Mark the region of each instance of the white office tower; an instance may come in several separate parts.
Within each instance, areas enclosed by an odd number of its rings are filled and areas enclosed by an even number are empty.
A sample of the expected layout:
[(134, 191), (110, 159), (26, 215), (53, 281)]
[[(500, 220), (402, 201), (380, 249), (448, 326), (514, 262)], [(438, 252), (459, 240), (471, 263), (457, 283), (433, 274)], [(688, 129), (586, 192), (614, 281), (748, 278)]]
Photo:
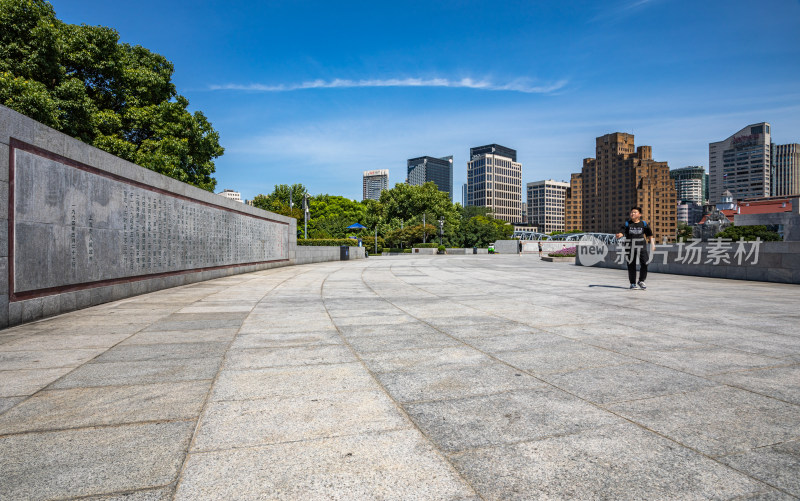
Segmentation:
[(383, 190), (388, 189), (389, 179), (389, 169), (382, 169), (380, 170), (363, 171), (363, 200), (371, 199), (376, 200), (380, 200), (380, 195)]
[(544, 180), (535, 182), (527, 183), (527, 224), (533, 226), (537, 226), (540, 231), (546, 233), (565, 230), (565, 206), (566, 192), (569, 187), (569, 183), (552, 180)]
[(517, 162), (516, 150), (511, 149), (497, 144), (492, 144), (470, 149), (470, 159), (467, 166), (468, 202), (471, 206), (487, 207), (495, 218), (504, 220), (510, 223), (518, 223), (522, 222), (521, 179), (521, 164)]

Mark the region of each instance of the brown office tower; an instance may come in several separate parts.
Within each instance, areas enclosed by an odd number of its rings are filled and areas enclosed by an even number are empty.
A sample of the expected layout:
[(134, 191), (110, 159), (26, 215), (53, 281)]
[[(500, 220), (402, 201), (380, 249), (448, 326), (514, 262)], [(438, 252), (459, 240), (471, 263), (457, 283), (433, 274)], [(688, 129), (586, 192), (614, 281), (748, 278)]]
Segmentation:
[(571, 173), (570, 185), (567, 189), (565, 203), (565, 231), (582, 231), (583, 227), (582, 194), (582, 177), (581, 173)]
[(581, 173), (572, 176), (565, 206), (567, 213), (567, 230), (576, 229), (586, 232), (615, 233), (628, 216), (631, 207), (638, 206), (642, 208), (643, 218), (651, 227), (659, 243), (665, 238), (674, 240), (676, 233), (676, 192), (674, 182), (670, 177), (668, 163), (652, 160), (652, 147), (646, 146), (634, 147), (634, 135), (625, 133), (611, 133), (596, 139), (596, 158), (584, 159)]

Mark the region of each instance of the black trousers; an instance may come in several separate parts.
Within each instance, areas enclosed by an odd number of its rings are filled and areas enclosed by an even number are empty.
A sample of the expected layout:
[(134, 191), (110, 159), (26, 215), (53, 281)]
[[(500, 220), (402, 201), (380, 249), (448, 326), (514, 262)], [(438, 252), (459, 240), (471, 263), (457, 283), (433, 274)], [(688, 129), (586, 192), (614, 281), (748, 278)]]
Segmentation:
[(635, 240), (629, 243), (626, 256), (629, 281), (632, 284), (637, 283), (636, 276), (636, 272), (637, 260), (639, 265), (639, 281), (643, 282), (646, 280), (648, 271), (647, 264), (649, 260), (649, 254), (646, 242), (642, 241), (641, 243)]

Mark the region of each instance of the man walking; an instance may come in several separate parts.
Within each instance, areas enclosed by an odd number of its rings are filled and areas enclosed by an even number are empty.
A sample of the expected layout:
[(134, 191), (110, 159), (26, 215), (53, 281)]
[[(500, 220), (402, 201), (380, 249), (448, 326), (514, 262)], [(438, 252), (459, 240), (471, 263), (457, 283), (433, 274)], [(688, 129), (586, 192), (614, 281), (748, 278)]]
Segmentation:
[(647, 264), (649, 260), (648, 243), (648, 239), (653, 248), (655, 244), (652, 230), (645, 221), (641, 219), (641, 207), (633, 207), (630, 211), (630, 219), (621, 226), (619, 231), (616, 235), (617, 238), (626, 237), (626, 242), (627, 266), (630, 285), (631, 290), (637, 289), (636, 272), (637, 260), (640, 266), (638, 288), (645, 290), (646, 286), (645, 282), (647, 275)]

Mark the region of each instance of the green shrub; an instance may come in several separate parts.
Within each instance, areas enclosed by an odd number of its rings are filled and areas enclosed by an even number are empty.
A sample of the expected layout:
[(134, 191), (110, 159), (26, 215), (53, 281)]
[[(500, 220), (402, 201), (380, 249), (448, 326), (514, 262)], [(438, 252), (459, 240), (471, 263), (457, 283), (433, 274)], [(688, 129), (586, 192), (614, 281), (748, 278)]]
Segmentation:
[(410, 249), (403, 249), (402, 252), (405, 253), (410, 253), (413, 251)]
[(438, 248), (439, 246), (438, 244), (434, 243), (417, 243), (412, 245), (412, 247), (417, 248)]
[(438, 252), (440, 253), (444, 253), (446, 251), (446, 247), (443, 245), (439, 245), (438, 248)]
[(349, 239), (297, 239), (297, 246), (351, 246), (356, 247), (358, 244), (357, 240)]

